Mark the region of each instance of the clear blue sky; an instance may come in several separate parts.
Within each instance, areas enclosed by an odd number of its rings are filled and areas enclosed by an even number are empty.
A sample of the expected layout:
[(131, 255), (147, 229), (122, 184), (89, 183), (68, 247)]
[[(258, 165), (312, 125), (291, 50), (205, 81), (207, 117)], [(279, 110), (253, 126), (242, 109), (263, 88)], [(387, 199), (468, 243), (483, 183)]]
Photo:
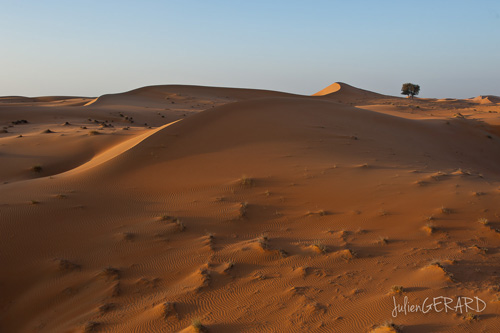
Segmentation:
[(124, 91), (147, 85), (160, 84), (188, 84), (260, 88), (306, 94), (311, 94), (336, 81), (342, 81), (358, 87), (387, 94), (398, 95), (402, 82), (420, 83), (422, 97), (469, 97), (485, 94), (500, 95), (500, 0), (368, 1), (343, 1), (180, 0), (148, 1), (72, 0), (0, 0), (0, 95), (72, 95), (91, 96)]

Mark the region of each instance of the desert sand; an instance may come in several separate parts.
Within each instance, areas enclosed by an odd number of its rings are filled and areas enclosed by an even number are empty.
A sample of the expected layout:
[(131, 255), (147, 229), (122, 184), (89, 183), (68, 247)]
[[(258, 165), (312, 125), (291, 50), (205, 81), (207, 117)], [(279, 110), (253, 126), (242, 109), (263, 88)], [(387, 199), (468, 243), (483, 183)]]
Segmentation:
[[(171, 85), (146, 87), (123, 93), (97, 97), (0, 97), (0, 332), (207, 332), (500, 332), (500, 97), (483, 96), (467, 99), (411, 99), (382, 95), (337, 82), (311, 96), (261, 90)], [(487, 304), (483, 311), (400, 313), (393, 317), (394, 301), (403, 304), (405, 297), (414, 305), (436, 297), (477, 297)]]

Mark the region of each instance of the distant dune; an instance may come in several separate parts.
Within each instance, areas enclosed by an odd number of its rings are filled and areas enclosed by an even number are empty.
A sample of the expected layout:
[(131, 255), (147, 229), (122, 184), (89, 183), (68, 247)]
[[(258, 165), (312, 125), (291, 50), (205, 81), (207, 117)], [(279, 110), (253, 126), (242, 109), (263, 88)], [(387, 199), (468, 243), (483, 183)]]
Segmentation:
[[(500, 332), (497, 315), (499, 302), (500, 236), (500, 106), (495, 96), (482, 96), (472, 99), (409, 99), (379, 94), (336, 82), (312, 96), (306, 96), (263, 90), (171, 85), (144, 87), (127, 92), (96, 97), (0, 97), (0, 241), (0, 332), (399, 332)], [(441, 297), (478, 297), (486, 303), (484, 311), (394, 313), (395, 303), (404, 304), (406, 296), (411, 305)]]
[(491, 95), (488, 95), (482, 96), (481, 95), (471, 99), (471, 101), (476, 102), (482, 104), (499, 104), (500, 102), (500, 97)]
[(202, 100), (207, 99), (211, 101), (215, 100), (222, 101), (235, 101), (262, 97), (279, 96), (291, 96), (291, 94), (265, 90), (244, 89), (236, 88), (223, 88), (199, 86), (171, 85), (158, 85), (139, 88), (127, 92), (116, 94), (109, 94), (101, 96), (86, 105), (100, 106), (105, 105), (133, 105), (138, 106), (142, 105), (169, 106), (179, 100), (185, 101), (197, 99)]
[(312, 95), (315, 96), (326, 96), (331, 98), (350, 99), (354, 101), (358, 101), (361, 99), (371, 98), (369, 99), (388, 97), (383, 95), (351, 86), (347, 84), (341, 82), (337, 82)]

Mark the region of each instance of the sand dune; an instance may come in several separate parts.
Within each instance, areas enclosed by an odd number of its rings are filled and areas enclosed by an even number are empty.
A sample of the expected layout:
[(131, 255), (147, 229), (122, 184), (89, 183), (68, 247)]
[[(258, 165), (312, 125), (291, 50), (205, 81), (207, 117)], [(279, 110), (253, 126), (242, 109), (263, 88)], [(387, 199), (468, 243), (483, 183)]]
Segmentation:
[(333, 99), (337, 99), (345, 102), (346, 99), (353, 100), (358, 102), (363, 99), (373, 99), (387, 97), (383, 95), (369, 91), (354, 87), (345, 83), (340, 82), (337, 82), (312, 95), (315, 96), (326, 96)]
[(161, 107), (168, 106), (178, 103), (184, 103), (187, 101), (197, 101), (197, 104), (201, 104), (207, 107), (222, 104), (229, 102), (263, 97), (278, 96), (293, 96), (290, 94), (265, 90), (244, 89), (234, 88), (225, 88), (198, 86), (168, 85), (161, 85), (157, 86), (151, 86), (135, 89), (127, 92), (116, 94), (109, 94), (101, 96), (86, 104), (95, 106), (112, 105), (145, 105)]
[(482, 96), (481, 95), (471, 99), (471, 101), (482, 104), (499, 104), (500, 102), (500, 97), (491, 95), (488, 95)]
[[(49, 107), (9, 97), (0, 102), (0, 117), (6, 133), (0, 134), (1, 179), (0, 192), (0, 295), (0, 331), (10, 332), (147, 332), (398, 332), (497, 332), (500, 328), (498, 313), (499, 229), (500, 138), (498, 132), (500, 106), (464, 100), (407, 99), (376, 94), (338, 82), (311, 97), (269, 91), (189, 86), (153, 86), (117, 94)], [(405, 295), (414, 305), (429, 297), (480, 297), (488, 307), (477, 314), (436, 312), (393, 315), (394, 301), (403, 304)], [(40, 99), (40, 103), (57, 103), (58, 99)]]
[(32, 97), (34, 98), (19, 96), (7, 96), (5, 97), (0, 97), (0, 103), (17, 104), (36, 104), (40, 106), (62, 106), (60, 105), (69, 106), (81, 106), (87, 104), (92, 98), (82, 97), (58, 96)]

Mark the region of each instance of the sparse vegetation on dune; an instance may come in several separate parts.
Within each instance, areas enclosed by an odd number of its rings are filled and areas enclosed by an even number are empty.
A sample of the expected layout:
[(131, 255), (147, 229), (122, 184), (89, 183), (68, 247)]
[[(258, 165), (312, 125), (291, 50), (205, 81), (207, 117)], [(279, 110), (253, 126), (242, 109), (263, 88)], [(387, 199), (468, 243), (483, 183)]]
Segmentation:
[(269, 239), (267, 235), (263, 234), (257, 238), (257, 243), (259, 244), (260, 248), (264, 250), (268, 250), (269, 248)]
[(177, 226), (178, 230), (182, 232), (183, 231), (186, 229), (185, 225), (181, 220), (177, 219), (175, 219), (174, 222)]
[(392, 321), (387, 321), (382, 324), (378, 326), (373, 329), (373, 332), (380, 332), (397, 333), (401, 333), (403, 332), (402, 327), (403, 326), (397, 325)]
[(92, 321), (88, 321), (84, 326), (84, 327), (83, 331), (86, 333), (97, 332), (100, 328), (102, 325), (98, 322)]
[(313, 249), (314, 249), (318, 252), (322, 253), (326, 253), (328, 249), (327, 248), (324, 244), (321, 243), (321, 241), (315, 241), (312, 245)]
[(391, 293), (397, 294), (401, 294), (405, 291), (404, 290), (403, 286), (397, 285), (393, 285), (391, 288)]
[(255, 184), (255, 180), (254, 179), (249, 177), (245, 175), (243, 175), (239, 180), (239, 184), (243, 186), (248, 187), (253, 186)]
[(99, 275), (107, 280), (119, 280), (121, 276), (121, 271), (115, 267), (109, 266), (105, 268), (99, 273)]
[(328, 215), (328, 212), (322, 209), (321, 210), (315, 211), (308, 211), (306, 214), (307, 216), (316, 215), (320, 216), (324, 216)]
[(471, 312), (468, 312), (464, 317), (465, 320), (470, 322), (473, 321), (477, 321), (479, 320), (479, 316), (478, 315)]
[(172, 302), (165, 302), (161, 304), (162, 310), (162, 315), (165, 320), (169, 320), (173, 319), (178, 320), (179, 318), (179, 316), (176, 307), (176, 303)]
[(378, 240), (378, 243), (382, 245), (387, 245), (389, 243), (389, 239), (387, 237), (381, 236), (380, 236)]
[(247, 215), (248, 204), (247, 202), (243, 202), (239, 204), (238, 211), (238, 216), (240, 219), (246, 217)]
[(429, 234), (430, 235), (436, 232), (437, 229), (434, 223), (430, 222), (431, 223), (426, 223), (424, 227), (423, 226), (423, 230)]

